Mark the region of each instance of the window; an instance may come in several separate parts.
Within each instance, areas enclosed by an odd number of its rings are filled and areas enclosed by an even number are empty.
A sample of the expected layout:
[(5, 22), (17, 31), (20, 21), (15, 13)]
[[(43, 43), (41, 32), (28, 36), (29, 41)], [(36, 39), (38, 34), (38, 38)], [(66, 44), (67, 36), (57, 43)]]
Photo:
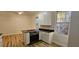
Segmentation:
[(71, 16), (71, 12), (66, 11), (68, 12), (64, 11), (61, 11), (57, 12), (57, 22), (56, 27), (56, 31), (63, 34), (68, 35), (69, 25)]

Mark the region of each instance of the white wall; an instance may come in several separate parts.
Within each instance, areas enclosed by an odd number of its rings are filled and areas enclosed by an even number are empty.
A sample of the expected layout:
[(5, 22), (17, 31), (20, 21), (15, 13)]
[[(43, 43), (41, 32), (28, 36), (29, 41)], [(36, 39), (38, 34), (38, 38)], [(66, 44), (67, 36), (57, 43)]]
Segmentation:
[(79, 48), (79, 11), (72, 11), (71, 18), (70, 29), (69, 33), (69, 37), (68, 46), (71, 47), (77, 47), (78, 46)]

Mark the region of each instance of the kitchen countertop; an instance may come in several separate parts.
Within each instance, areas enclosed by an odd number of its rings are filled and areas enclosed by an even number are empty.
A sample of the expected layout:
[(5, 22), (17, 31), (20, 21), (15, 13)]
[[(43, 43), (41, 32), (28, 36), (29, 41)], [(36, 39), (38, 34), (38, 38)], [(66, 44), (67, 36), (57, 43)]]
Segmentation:
[(35, 29), (32, 29), (28, 30), (22, 30), (22, 33), (26, 33), (35, 31)]
[(46, 29), (39, 28), (41, 29), (38, 30), (42, 31), (50, 33), (50, 32), (54, 32), (54, 30)]
[[(55, 31), (50, 29), (45, 29), (39, 28), (40, 31), (50, 32), (48, 33), (53, 32)], [(34, 29), (30, 29), (28, 30), (22, 30), (22, 33), (26, 33), (33, 32), (36, 30)]]

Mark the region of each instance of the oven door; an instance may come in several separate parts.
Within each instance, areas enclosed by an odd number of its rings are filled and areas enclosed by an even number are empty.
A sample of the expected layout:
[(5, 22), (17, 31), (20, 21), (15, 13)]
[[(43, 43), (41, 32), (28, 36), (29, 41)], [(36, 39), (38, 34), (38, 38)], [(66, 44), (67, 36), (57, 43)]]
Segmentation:
[(35, 43), (39, 41), (39, 32), (35, 32), (37, 31), (33, 32), (30, 32), (30, 44), (31, 44)]

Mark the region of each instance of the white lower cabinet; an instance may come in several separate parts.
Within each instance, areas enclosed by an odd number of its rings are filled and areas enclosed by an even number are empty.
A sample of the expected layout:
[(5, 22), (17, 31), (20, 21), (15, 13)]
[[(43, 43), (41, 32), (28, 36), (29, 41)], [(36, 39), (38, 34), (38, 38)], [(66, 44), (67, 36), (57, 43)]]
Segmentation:
[(50, 44), (52, 43), (53, 37), (53, 33), (55, 32), (48, 32), (40, 31), (39, 34), (39, 40), (42, 40)]
[(39, 32), (39, 40), (43, 39), (42, 38), (42, 35), (41, 34), (43, 33)]
[(0, 47), (2, 47), (2, 36), (0, 36)]
[(30, 43), (30, 37), (29, 33), (24, 33), (24, 37), (25, 43), (26, 45)]

